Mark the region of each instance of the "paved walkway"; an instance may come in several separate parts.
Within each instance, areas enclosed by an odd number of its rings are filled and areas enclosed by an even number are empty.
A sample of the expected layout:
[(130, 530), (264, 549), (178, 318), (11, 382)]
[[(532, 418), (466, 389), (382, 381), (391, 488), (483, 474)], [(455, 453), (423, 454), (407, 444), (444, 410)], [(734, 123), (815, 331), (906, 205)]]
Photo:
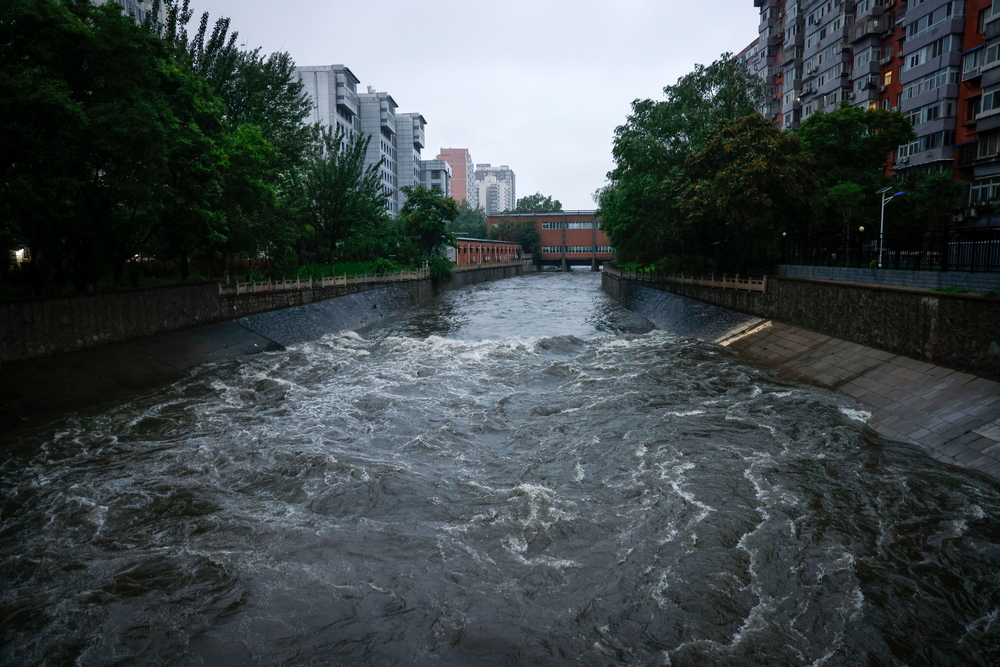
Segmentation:
[(786, 377), (812, 383), (850, 395), (867, 406), (872, 413), (869, 426), (887, 437), (924, 446), (938, 460), (971, 468), (1000, 479), (1000, 383), (775, 322), (765, 322), (721, 343), (739, 352), (741, 356), (776, 368)]

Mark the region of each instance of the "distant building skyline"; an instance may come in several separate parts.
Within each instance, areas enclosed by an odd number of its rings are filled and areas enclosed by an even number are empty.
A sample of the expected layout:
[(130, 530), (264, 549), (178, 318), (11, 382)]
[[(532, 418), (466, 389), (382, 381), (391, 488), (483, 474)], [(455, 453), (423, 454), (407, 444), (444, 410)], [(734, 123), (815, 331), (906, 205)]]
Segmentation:
[(478, 191), (475, 184), (475, 166), (468, 148), (442, 148), (436, 158), (445, 161), (449, 164), (451, 171), (451, 196), (457, 203), (467, 202), (471, 208), (478, 208), (479, 204), (478, 197)]
[(516, 204), (516, 178), (514, 173), (506, 164), (495, 168), (488, 163), (476, 164), (475, 179), (476, 187), (478, 191), (477, 198), (480, 207), (484, 208), (488, 216), (515, 209)]

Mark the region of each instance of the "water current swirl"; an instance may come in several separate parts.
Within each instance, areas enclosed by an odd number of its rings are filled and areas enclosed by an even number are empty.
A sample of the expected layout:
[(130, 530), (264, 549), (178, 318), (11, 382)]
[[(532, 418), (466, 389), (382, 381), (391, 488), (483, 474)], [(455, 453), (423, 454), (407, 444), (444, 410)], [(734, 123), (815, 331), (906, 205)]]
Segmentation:
[(429, 665), (1000, 665), (1000, 486), (995, 482), (936, 462), (914, 447), (881, 439), (864, 424), (865, 415), (850, 398), (787, 381), (710, 343), (675, 337), (614, 306), (590, 273), (524, 277), (455, 292), (374, 332), (336, 334), (288, 349), (200, 368), (192, 377), (151, 395), (14, 436), (0, 451), (0, 663), (11, 665), (199, 665), (308, 664)]

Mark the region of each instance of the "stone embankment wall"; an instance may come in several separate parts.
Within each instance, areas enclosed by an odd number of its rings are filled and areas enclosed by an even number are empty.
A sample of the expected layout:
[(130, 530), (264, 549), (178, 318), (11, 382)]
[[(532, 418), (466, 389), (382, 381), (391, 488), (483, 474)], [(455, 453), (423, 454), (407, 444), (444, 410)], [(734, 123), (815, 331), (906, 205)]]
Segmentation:
[(881, 350), (991, 378), (1000, 378), (1000, 299), (969, 295), (958, 295), (886, 286), (837, 283), (788, 277), (769, 277), (765, 293), (669, 282), (640, 282), (624, 280), (609, 272), (603, 274), (603, 289), (626, 308), (643, 299), (642, 292), (651, 288), (765, 319), (774, 320)]
[[(522, 275), (524, 266), (517, 264), (456, 272), (450, 280), (436, 281), (428, 279), (389, 283), (369, 283), (231, 295), (221, 295), (219, 284), (214, 282), (172, 287), (143, 289), (117, 293), (86, 295), (72, 298), (28, 299), (0, 302), (0, 364), (86, 349), (216, 322), (245, 318), (262, 313), (318, 304), (373, 290), (384, 296), (359, 301), (350, 299), (343, 304), (345, 310), (335, 317), (332, 312), (323, 322), (321, 335), (346, 328), (358, 328), (376, 320), (360, 316), (362, 305), (348, 306), (358, 301), (380, 316), (416, 305), (445, 291), (466, 285)], [(321, 327), (317, 318), (311, 332)], [(313, 311), (319, 319), (320, 308)], [(303, 324), (308, 318), (298, 318)]]

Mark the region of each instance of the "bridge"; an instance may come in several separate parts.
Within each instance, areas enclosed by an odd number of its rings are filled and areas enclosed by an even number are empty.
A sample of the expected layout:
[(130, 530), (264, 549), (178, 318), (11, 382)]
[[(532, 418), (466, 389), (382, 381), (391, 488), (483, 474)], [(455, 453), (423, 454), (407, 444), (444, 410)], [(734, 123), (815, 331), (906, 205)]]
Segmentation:
[(605, 263), (614, 260), (614, 250), (607, 235), (600, 227), (600, 220), (595, 211), (566, 211), (547, 213), (507, 213), (487, 217), (487, 225), (489, 230), (502, 223), (525, 224), (535, 224), (541, 243), (541, 255), (538, 263), (542, 266), (555, 266), (565, 271), (572, 266), (587, 266), (596, 271)]

